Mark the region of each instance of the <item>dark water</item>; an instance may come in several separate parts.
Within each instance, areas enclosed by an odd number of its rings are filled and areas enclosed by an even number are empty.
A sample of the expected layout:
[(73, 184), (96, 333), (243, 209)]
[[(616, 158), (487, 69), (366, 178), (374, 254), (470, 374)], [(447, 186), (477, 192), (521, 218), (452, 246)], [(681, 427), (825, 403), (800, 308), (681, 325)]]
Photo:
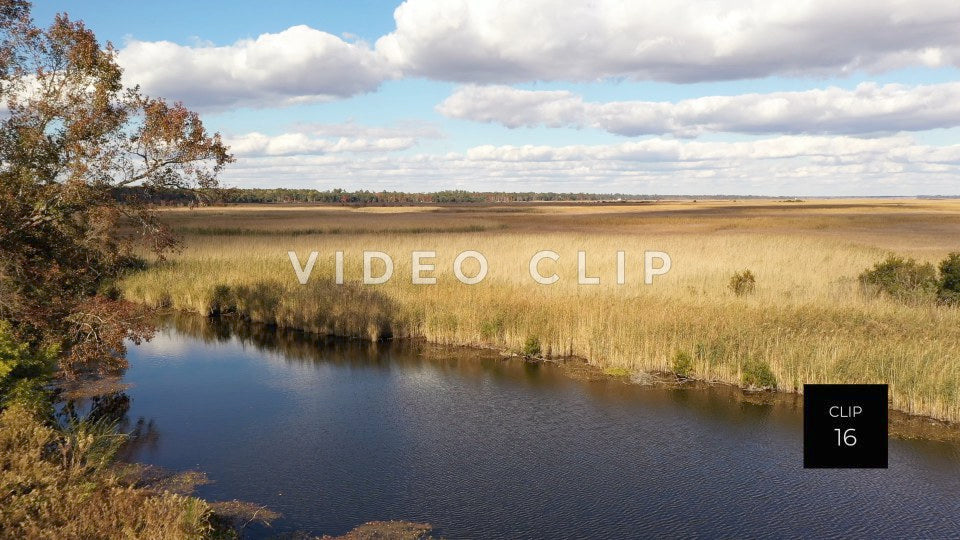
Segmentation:
[(255, 536), (298, 531), (338, 535), (365, 521), (393, 519), (428, 522), (447, 538), (552, 538), (853, 536), (858, 537), (956, 537), (960, 532), (960, 450), (955, 444), (891, 439), (889, 470), (802, 470), (800, 401), (763, 405), (732, 399), (730, 390), (686, 390), (570, 379), (554, 365), (535, 365), (459, 349), (442, 349), (414, 344), (386, 346), (361, 343), (323, 343), (311, 338), (248, 327), (240, 330), (189, 319), (130, 352), (130, 420), (152, 423), (152, 436), (133, 458), (172, 469), (200, 469), (215, 482), (200, 488), (198, 494), (211, 500), (243, 499), (267, 505), (285, 515), (270, 529), (254, 529)]

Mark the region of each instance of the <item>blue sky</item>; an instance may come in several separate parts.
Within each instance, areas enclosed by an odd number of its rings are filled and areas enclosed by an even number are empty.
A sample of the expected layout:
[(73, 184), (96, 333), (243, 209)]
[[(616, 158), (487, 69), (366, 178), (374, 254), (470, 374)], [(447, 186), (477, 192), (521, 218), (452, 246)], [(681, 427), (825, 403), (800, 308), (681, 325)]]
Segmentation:
[(173, 0), (162, 2), (143, 2), (134, 7), (123, 5), (115, 0), (74, 0), (58, 2), (37, 2), (33, 10), (35, 21), (40, 22), (51, 20), (56, 13), (65, 12), (74, 18), (83, 20), (96, 31), (99, 38), (120, 46), (127, 37), (151, 41), (166, 40), (182, 43), (190, 43), (197, 39), (223, 44), (228, 44), (243, 38), (254, 38), (260, 34), (278, 32), (291, 26), (304, 24), (338, 35), (348, 32), (370, 42), (394, 29), (393, 11), (398, 2), (358, 0), (342, 2), (299, 0), (285, 0), (278, 2), (226, 1), (218, 0), (191, 1)]
[(34, 19), (44, 25), (59, 11), (86, 22), (103, 41), (113, 41), (130, 84), (141, 84), (148, 93), (186, 102), (230, 142), (239, 159), (223, 178), (230, 185), (425, 191), (443, 189), (577, 191), (678, 194), (839, 195), (960, 194), (960, 69), (960, 8), (944, 2), (815, 2), (795, 7), (743, 1), (722, 1), (710, 5), (670, 0), (642, 12), (626, 1), (568, 2), (565, 11), (546, 1), (502, 2), (412, 0), (395, 12), (397, 2), (148, 2), (133, 9), (105, 1), (45, 2), (34, 5)]

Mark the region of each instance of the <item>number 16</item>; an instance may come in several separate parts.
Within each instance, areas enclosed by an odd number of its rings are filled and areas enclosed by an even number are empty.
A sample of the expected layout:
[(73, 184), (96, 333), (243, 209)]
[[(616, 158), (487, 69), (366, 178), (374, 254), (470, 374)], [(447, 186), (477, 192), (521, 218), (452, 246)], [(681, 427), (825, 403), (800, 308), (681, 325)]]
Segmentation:
[(854, 428), (847, 429), (841, 433), (841, 429), (833, 429), (837, 434), (838, 446), (853, 446), (857, 444), (857, 440), (854, 434), (855, 430)]

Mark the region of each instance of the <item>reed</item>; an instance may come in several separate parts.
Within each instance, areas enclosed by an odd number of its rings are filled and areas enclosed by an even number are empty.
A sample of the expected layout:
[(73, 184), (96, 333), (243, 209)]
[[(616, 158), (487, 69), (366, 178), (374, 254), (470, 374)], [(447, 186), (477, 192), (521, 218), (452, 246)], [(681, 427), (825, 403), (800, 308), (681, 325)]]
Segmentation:
[[(913, 305), (861, 294), (856, 277), (891, 250), (931, 262), (958, 248), (960, 205), (949, 201), (840, 201), (828, 203), (686, 203), (633, 206), (559, 206), (416, 208), (383, 210), (338, 208), (235, 208), (169, 212), (166, 217), (174, 226), (258, 228), (258, 234), (188, 234), (183, 253), (129, 277), (121, 285), (128, 299), (203, 313), (235, 311), (254, 320), (313, 332), (370, 338), (417, 337), (440, 343), (491, 347), (529, 353), (535, 340), (543, 356), (581, 356), (591, 363), (616, 372), (672, 371), (678, 354), (684, 358), (685, 376), (766, 387), (773, 379), (780, 390), (800, 391), (804, 383), (889, 383), (893, 408), (949, 420), (960, 421), (960, 309), (933, 305)], [(453, 259), (464, 250), (480, 251), (489, 261), (489, 275), (478, 285), (462, 285), (453, 274)], [(361, 284), (363, 250), (390, 253), (395, 263), (394, 278), (380, 286)], [(528, 274), (530, 255), (545, 248), (559, 253), (560, 261), (542, 266), (555, 269), (560, 278), (554, 285), (537, 285)], [(411, 252), (436, 250), (436, 286), (411, 283)], [(645, 286), (641, 270), (644, 250), (664, 251), (672, 257), (672, 270)], [(304, 261), (311, 250), (321, 253), (309, 283), (301, 286), (286, 254), (293, 249)], [(732, 275), (747, 268), (756, 278), (752, 293), (738, 296), (729, 286)], [(577, 251), (587, 251), (587, 272), (602, 279), (599, 285), (577, 285)], [(616, 284), (616, 251), (626, 252), (626, 284)], [(343, 251), (345, 284), (334, 284), (334, 254)], [(318, 228), (339, 227), (338, 234), (300, 234)], [(476, 272), (468, 260), (464, 273)], [(349, 227), (378, 232), (348, 232)], [(483, 230), (455, 228), (483, 226)]]

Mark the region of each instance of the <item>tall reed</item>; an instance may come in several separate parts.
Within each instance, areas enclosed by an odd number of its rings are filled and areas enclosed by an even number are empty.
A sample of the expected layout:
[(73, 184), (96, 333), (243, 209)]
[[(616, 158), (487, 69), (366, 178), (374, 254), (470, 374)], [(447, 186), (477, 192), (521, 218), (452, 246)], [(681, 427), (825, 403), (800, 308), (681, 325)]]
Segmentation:
[[(882, 246), (851, 242), (849, 236), (812, 236), (745, 230), (735, 226), (706, 234), (672, 233), (659, 226), (652, 232), (603, 231), (602, 221), (581, 232), (575, 227), (545, 233), (520, 227), (456, 233), (267, 234), (188, 237), (186, 250), (170, 260), (128, 277), (121, 286), (129, 299), (203, 313), (236, 311), (254, 320), (312, 332), (373, 338), (413, 336), (441, 343), (472, 345), (522, 351), (532, 337), (546, 356), (581, 356), (596, 365), (632, 371), (669, 370), (678, 352), (691, 357), (690, 374), (699, 378), (736, 383), (756, 380), (750, 370), (762, 369), (772, 374), (779, 389), (800, 391), (804, 383), (889, 383), (893, 408), (950, 420), (960, 420), (960, 309), (929, 305), (910, 305), (861, 294), (855, 277), (887, 252)], [(489, 275), (478, 285), (464, 285), (452, 274), (453, 259), (464, 250), (481, 251), (489, 262)], [(382, 286), (361, 284), (363, 250), (387, 252), (395, 263), (394, 277)], [(411, 284), (411, 252), (436, 250), (436, 285)], [(672, 259), (672, 270), (649, 285), (643, 284), (642, 257), (644, 250), (666, 251)], [(534, 283), (527, 267), (532, 254), (545, 248), (560, 253), (560, 261), (542, 263), (545, 275), (555, 269), (561, 279), (551, 286)], [(300, 286), (286, 252), (293, 250), (305, 261), (310, 250), (321, 253), (308, 284)], [(731, 275), (748, 268), (757, 280), (752, 294), (738, 296), (728, 288)], [(577, 285), (577, 251), (587, 251), (587, 273), (601, 278), (600, 285)], [(334, 284), (334, 251), (344, 251), (344, 285)], [(626, 252), (626, 284), (616, 284), (616, 251)], [(477, 270), (468, 260), (463, 269), (470, 276)], [(933, 259), (943, 250), (919, 255)]]

